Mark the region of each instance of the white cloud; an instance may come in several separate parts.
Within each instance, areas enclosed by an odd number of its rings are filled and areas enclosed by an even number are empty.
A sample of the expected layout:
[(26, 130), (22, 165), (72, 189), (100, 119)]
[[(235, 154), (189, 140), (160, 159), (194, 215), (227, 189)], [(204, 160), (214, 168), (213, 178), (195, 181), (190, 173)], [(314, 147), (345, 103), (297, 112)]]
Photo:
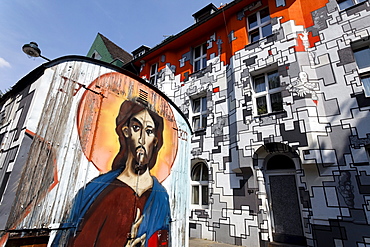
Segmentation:
[(5, 67), (9, 67), (10, 69), (11, 66), (9, 62), (8, 62), (4, 59), (0, 57), (0, 68)]

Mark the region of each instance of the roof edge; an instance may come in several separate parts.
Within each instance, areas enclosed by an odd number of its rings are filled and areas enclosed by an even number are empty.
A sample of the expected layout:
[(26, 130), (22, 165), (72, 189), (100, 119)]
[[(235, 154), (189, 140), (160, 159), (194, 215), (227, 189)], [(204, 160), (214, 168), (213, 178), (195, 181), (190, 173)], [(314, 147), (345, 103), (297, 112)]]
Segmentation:
[(188, 32), (203, 24), (209, 20), (213, 18), (239, 3), (243, 1), (244, 0), (234, 0), (234, 1), (230, 3), (225, 5), (221, 8), (220, 8), (215, 12), (208, 17), (201, 21), (197, 22), (180, 32), (176, 34), (171, 36), (163, 41), (152, 48), (147, 52), (141, 56), (138, 57), (132, 60), (131, 63), (134, 63), (141, 60), (143, 56), (144, 57), (154, 52), (159, 49), (175, 40)]

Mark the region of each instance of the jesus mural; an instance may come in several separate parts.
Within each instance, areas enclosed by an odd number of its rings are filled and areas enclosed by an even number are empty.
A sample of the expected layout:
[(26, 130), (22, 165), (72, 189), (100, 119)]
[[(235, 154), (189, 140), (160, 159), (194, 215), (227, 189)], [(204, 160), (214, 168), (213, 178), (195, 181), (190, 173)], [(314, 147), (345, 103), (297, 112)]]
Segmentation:
[[(119, 139), (120, 149), (113, 162), (111, 171), (97, 177), (87, 184), (85, 188), (80, 190), (75, 199), (68, 221), (74, 223), (69, 234), (68, 246), (168, 246), (168, 239), (170, 219), (170, 211), (168, 195), (165, 189), (150, 172), (157, 162), (157, 155), (163, 144), (163, 119), (150, 106), (143, 104), (139, 101), (133, 99), (124, 101), (121, 106), (116, 121), (116, 132)], [(54, 246), (57, 246), (60, 236), (54, 241)]]

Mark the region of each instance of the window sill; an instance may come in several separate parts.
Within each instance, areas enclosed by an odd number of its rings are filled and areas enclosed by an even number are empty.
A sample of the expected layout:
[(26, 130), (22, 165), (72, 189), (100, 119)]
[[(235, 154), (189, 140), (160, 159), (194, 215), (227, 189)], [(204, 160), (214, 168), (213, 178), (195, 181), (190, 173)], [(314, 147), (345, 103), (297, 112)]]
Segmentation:
[(204, 210), (208, 211), (209, 207), (209, 205), (203, 205), (195, 204), (191, 204), (190, 209), (192, 210), (199, 211)]
[(359, 75), (364, 76), (368, 75), (369, 73), (370, 75), (370, 67), (365, 67), (367, 68), (361, 68), (363, 69), (358, 68), (357, 70)]
[(194, 72), (188, 75), (191, 76), (192, 76), (196, 74), (205, 70), (206, 68), (207, 67), (200, 69), (196, 71), (192, 71)]
[(249, 47), (250, 46), (254, 46), (252, 45), (258, 44), (262, 41), (272, 37), (276, 34), (272, 33), (274, 34), (271, 34), (256, 41), (250, 43), (245, 46), (245, 48)]
[(192, 72), (194, 73), (189, 74), (189, 78), (193, 77), (198, 78), (204, 76), (207, 72), (211, 72), (212, 70), (212, 66), (208, 66), (206, 67), (201, 69), (197, 71)]
[(282, 111), (271, 112), (273, 113), (267, 113), (259, 115), (255, 115), (254, 117), (256, 118), (260, 118), (267, 117), (275, 115), (286, 114), (286, 111), (284, 110), (280, 110)]
[(204, 128), (200, 129), (194, 130), (194, 134), (195, 136), (204, 135), (206, 132), (206, 128)]
[(207, 208), (201, 207), (198, 205), (196, 205), (192, 204), (191, 209), (191, 215), (195, 215), (195, 217), (190, 217), (194, 219), (196, 218), (201, 219), (208, 219), (209, 217), (209, 212), (208, 214), (209, 208), (207, 204)]

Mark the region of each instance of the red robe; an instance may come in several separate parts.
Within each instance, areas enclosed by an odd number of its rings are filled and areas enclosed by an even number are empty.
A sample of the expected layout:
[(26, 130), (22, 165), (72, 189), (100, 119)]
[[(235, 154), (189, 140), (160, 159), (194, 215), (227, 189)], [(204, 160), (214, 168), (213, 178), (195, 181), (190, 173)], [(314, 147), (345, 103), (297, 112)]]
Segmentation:
[(95, 200), (86, 213), (82, 220), (76, 236), (71, 238), (69, 242), (69, 246), (125, 246), (130, 233), (132, 224), (136, 217), (138, 207), (142, 213), (146, 201), (150, 194), (150, 190), (146, 191), (141, 197), (138, 197), (131, 187), (116, 178), (112, 183), (105, 188)]

